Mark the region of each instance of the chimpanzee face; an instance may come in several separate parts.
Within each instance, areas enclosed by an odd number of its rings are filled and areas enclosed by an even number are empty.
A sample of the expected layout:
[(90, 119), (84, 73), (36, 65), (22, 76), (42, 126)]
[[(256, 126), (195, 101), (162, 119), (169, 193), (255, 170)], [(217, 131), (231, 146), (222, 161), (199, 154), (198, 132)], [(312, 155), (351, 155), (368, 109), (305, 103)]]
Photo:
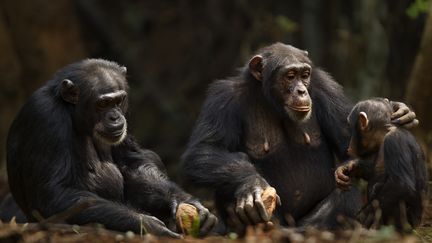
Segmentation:
[(280, 67), (276, 74), (271, 86), (271, 95), (277, 102), (277, 104), (281, 105), (286, 114), (294, 121), (302, 121), (306, 120), (310, 117), (312, 105), (312, 102), (308, 92), (308, 88), (310, 83), (311, 66), (306, 63), (293, 63), (295, 64), (290, 64)]
[(102, 68), (104, 67), (94, 67), (90, 75), (84, 77), (80, 80), (74, 80), (64, 79), (61, 84), (60, 93), (64, 101), (72, 104), (74, 108), (72, 116), (74, 124), (78, 131), (94, 138), (101, 142), (111, 145), (120, 144), (126, 136), (127, 132), (127, 124), (125, 116), (127, 108), (127, 85), (124, 75), (125, 69), (118, 67)]
[(278, 112), (296, 122), (301, 122), (305, 121), (310, 117), (312, 109), (312, 101), (308, 90), (311, 80), (312, 67), (310, 61), (307, 56), (307, 52), (301, 50), (294, 47), (278, 43), (269, 47), (260, 54), (253, 57), (249, 64), (249, 69), (252, 75), (258, 80), (262, 81), (264, 95), (276, 109)]
[(94, 104), (97, 116), (97, 117), (93, 132), (94, 137), (106, 143), (111, 144), (117, 144), (121, 142), (125, 137), (127, 133), (127, 125), (126, 120), (124, 114), (124, 109), (126, 102), (127, 95), (126, 91), (122, 90), (112, 92), (103, 94), (99, 96)]
[(351, 138), (348, 150), (348, 155), (355, 157), (366, 158), (378, 152), (382, 143), (383, 143), (385, 136), (391, 127), (391, 121), (392, 107), (387, 99), (376, 98), (359, 102), (354, 106), (347, 119), (351, 129)]

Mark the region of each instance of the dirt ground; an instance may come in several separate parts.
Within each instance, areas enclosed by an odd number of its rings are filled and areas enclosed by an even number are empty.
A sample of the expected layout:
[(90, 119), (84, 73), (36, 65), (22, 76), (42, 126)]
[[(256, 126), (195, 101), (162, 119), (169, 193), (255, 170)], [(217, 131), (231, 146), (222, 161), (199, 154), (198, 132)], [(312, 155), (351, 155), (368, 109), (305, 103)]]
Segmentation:
[(409, 243), (414, 242), (432, 242), (432, 205), (430, 202), (426, 209), (425, 216), (422, 225), (411, 233), (403, 236), (395, 232), (392, 227), (383, 227), (378, 230), (367, 230), (360, 228), (354, 230), (350, 230), (337, 232), (319, 231), (311, 229), (301, 234), (296, 232), (292, 229), (274, 229), (268, 232), (264, 232), (259, 229), (248, 229), (246, 236), (240, 239), (234, 234), (229, 235), (224, 237), (220, 236), (212, 236), (201, 239), (197, 239), (187, 236), (183, 239), (173, 239), (160, 237), (156, 237), (152, 235), (138, 235), (131, 232), (122, 233), (106, 230), (99, 226), (76, 226), (56, 224), (18, 224), (13, 221), (8, 223), (0, 223), (0, 242), (102, 242), (106, 243), (115, 242), (152, 242), (156, 243), (163, 242), (207, 242), (211, 243), (216, 242), (264, 242), (306, 242), (310, 243), (317, 242), (403, 242)]
[[(397, 234), (392, 227), (383, 227), (378, 230), (367, 230), (359, 227), (353, 230), (339, 231), (340, 232), (318, 231), (310, 228), (303, 233), (298, 233), (289, 228), (276, 228), (268, 232), (264, 232), (260, 229), (249, 228), (245, 237), (241, 238), (234, 234), (226, 236), (210, 236), (203, 239), (197, 239), (190, 236), (187, 236), (182, 239), (174, 239), (161, 237), (157, 237), (152, 235), (138, 235), (131, 232), (117, 232), (104, 229), (102, 226), (78, 226), (58, 224), (18, 224), (13, 221), (5, 223), (0, 221), (0, 243), (8, 242), (101, 242), (105, 243), (118, 242), (143, 242), (152, 243), (173, 242), (180, 243), (184, 242), (197, 243), (214, 243), (218, 242), (241, 243), (302, 242), (312, 243), (327, 242), (347, 242), (351, 243), (362, 242), (402, 242), (406, 243), (421, 242), (432, 242), (432, 199), (429, 192), (429, 199), (425, 209), (423, 220), (421, 226), (417, 228), (411, 233), (404, 235)], [(8, 188), (6, 180), (0, 176), (0, 199), (4, 198), (8, 192)], [(206, 206), (212, 208), (210, 204)], [(431, 181), (429, 186), (432, 187)]]

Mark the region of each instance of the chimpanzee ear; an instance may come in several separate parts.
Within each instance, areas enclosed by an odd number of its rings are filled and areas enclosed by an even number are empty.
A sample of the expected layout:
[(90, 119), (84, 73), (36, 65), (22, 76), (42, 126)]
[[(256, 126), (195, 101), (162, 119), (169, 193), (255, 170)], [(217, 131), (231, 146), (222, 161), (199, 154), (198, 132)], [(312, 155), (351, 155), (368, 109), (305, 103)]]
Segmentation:
[(124, 66), (122, 66), (121, 69), (123, 75), (126, 75), (127, 71), (127, 68)]
[(251, 73), (257, 80), (262, 81), (263, 60), (263, 57), (260, 55), (255, 55), (249, 62), (249, 69)]
[(70, 80), (68, 79), (64, 79), (61, 84), (60, 90), (60, 94), (63, 99), (64, 100), (72, 104), (77, 104), (78, 102), (79, 94), (79, 90), (77, 86)]
[(360, 128), (363, 132), (364, 131), (368, 128), (369, 119), (368, 121), (367, 114), (364, 112), (360, 112), (359, 115), (359, 122)]

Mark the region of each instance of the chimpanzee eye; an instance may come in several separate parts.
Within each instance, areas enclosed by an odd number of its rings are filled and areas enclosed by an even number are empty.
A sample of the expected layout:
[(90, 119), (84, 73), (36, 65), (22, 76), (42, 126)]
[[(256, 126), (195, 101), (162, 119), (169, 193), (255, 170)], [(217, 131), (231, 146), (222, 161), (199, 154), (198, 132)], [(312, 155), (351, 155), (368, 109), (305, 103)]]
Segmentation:
[(115, 105), (120, 106), (122, 106), (124, 103), (126, 99), (126, 96), (120, 96), (120, 97), (116, 99)]
[(286, 77), (287, 77), (288, 80), (293, 80), (295, 77), (295, 73), (293, 72), (289, 72)]
[(305, 79), (309, 78), (310, 74), (307, 70), (306, 72), (303, 73), (301, 77), (303, 79)]
[(116, 100), (116, 104), (117, 106), (121, 106), (123, 104), (124, 98), (125, 97), (120, 97), (120, 98)]
[(97, 107), (101, 109), (104, 109), (108, 107), (110, 103), (108, 99), (101, 99), (103, 100), (99, 100), (97, 103)]

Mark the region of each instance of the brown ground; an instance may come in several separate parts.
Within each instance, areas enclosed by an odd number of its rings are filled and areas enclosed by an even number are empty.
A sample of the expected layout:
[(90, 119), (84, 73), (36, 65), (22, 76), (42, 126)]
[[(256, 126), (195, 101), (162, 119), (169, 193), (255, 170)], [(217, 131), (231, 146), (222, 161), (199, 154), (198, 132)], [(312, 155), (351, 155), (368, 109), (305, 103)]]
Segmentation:
[[(77, 226), (54, 224), (18, 224), (13, 221), (8, 223), (0, 223), (0, 243), (5, 242), (101, 242), (105, 243), (118, 242), (146, 242), (151, 243), (168, 242), (166, 243), (175, 242), (180, 243), (184, 242), (197, 243), (203, 242), (207, 243), (226, 242), (235, 243), (240, 242), (250, 243), (289, 242), (306, 242), (310, 243), (321, 242), (348, 242), (352, 243), (361, 242), (404, 242), (408, 243), (415, 242), (432, 242), (432, 198), (430, 198), (426, 207), (423, 222), (418, 228), (411, 233), (402, 236), (397, 233), (390, 227), (383, 227), (379, 230), (367, 230), (360, 228), (337, 232), (319, 231), (311, 229), (302, 234), (297, 233), (290, 229), (274, 229), (268, 232), (264, 232), (259, 229), (249, 229), (245, 237), (238, 240), (236, 235), (223, 236), (213, 236), (202, 239), (196, 239), (188, 236), (183, 239), (174, 239), (158, 237), (151, 235), (138, 235), (131, 232), (123, 233), (108, 230), (104, 229), (100, 226)], [(3, 178), (0, 178), (0, 198), (3, 198), (7, 191), (7, 184)]]
[(179, 240), (157, 237), (150, 235), (137, 235), (130, 232), (122, 233), (106, 230), (99, 226), (89, 227), (84, 227), (54, 224), (52, 225), (30, 224), (17, 224), (14, 222), (0, 224), (0, 242), (102, 242), (106, 243), (115, 242), (199, 242), (299, 242), (399, 242), (432, 242), (432, 203), (427, 208), (422, 226), (416, 229), (413, 233), (402, 236), (398, 234), (390, 227), (384, 227), (377, 231), (361, 229), (337, 232), (319, 231), (310, 229), (303, 234), (296, 233), (291, 229), (275, 229), (269, 232), (263, 232), (258, 229), (249, 229), (244, 239), (237, 239), (236, 235), (230, 235), (225, 237), (217, 236), (213, 236), (202, 239), (196, 239), (189, 237)]

